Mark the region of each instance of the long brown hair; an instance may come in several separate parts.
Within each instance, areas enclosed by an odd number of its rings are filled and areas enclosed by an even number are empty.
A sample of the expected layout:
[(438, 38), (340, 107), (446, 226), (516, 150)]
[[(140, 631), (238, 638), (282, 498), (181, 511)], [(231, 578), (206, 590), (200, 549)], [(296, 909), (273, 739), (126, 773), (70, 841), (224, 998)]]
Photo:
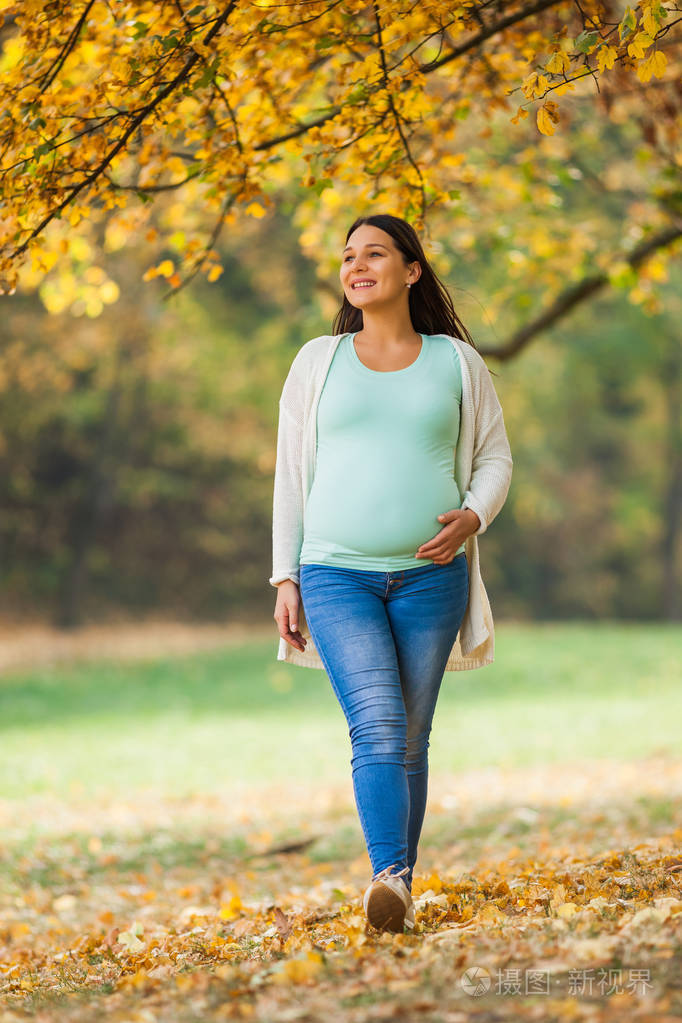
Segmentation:
[[(363, 224), (375, 226), (390, 235), (403, 256), (406, 265), (418, 261), (421, 267), (421, 275), (409, 290), (409, 310), (412, 324), (416, 332), (431, 335), (443, 334), (457, 337), (475, 347), (474, 341), (467, 329), (458, 318), (446, 287), (434, 272), (427, 259), (420, 241), (414, 229), (407, 221), (389, 214), (377, 214), (357, 218), (347, 232), (346, 243), (354, 231)], [(362, 310), (352, 306), (344, 293), (342, 305), (335, 317), (332, 329), (333, 335), (362, 330), (363, 325)]]

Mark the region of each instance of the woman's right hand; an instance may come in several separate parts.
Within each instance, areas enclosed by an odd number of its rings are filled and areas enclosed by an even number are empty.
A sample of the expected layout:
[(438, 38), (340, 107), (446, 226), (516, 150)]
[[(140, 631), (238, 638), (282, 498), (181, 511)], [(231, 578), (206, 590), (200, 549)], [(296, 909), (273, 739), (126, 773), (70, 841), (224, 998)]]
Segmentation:
[(300, 604), (299, 586), (292, 580), (288, 579), (277, 584), (277, 598), (274, 618), (277, 623), (280, 636), (296, 649), (302, 652), (305, 650), (306, 639), (301, 634), (298, 628), (298, 620)]

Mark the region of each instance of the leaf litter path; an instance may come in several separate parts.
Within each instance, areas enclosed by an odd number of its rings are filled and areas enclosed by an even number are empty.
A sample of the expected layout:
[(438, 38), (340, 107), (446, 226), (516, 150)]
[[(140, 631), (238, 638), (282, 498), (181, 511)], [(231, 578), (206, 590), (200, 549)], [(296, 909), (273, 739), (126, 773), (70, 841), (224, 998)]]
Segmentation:
[(605, 760), (514, 769), (494, 768), (433, 776), (413, 888), (418, 924), (413, 934), (380, 934), (366, 925), (360, 900), (371, 871), (352, 801), (352, 786), (277, 785), (176, 798), (148, 792), (131, 793), (130, 802), (37, 796), (20, 804), (0, 801), (0, 1022), (109, 1019), (126, 1023), (243, 1018), (257, 1021), (411, 1019), (437, 1021), (550, 1019), (672, 1021), (682, 1014), (682, 856), (682, 760), (654, 757), (626, 763)]
[(142, 660), (161, 656), (182, 655), (241, 643), (250, 638), (272, 641), (274, 650), (278, 633), (274, 623), (260, 625), (232, 622), (222, 625), (151, 619), (142, 619), (136, 622), (127, 621), (84, 625), (72, 630), (65, 630), (43, 623), (0, 621), (0, 673), (62, 662), (108, 658), (119, 660)]

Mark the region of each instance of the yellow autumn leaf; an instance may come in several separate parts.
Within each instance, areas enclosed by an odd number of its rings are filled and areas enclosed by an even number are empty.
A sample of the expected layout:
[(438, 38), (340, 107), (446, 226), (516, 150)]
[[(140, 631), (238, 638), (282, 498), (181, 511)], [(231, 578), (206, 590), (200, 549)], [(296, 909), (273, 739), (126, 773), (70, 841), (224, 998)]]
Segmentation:
[(648, 82), (653, 75), (659, 78), (663, 78), (667, 64), (667, 57), (662, 51), (656, 50), (648, 57), (646, 61), (638, 66), (636, 72), (639, 79), (644, 83)]
[(644, 51), (650, 47), (653, 43), (653, 39), (645, 32), (639, 32), (632, 41), (628, 44), (627, 51), (630, 56), (637, 58), (644, 58)]
[(174, 270), (174, 264), (172, 260), (167, 259), (161, 262), (157, 267), (157, 271), (158, 275), (168, 278), (173, 274)]
[(272, 975), (274, 981), (280, 983), (292, 983), (297, 984), (315, 980), (324, 967), (324, 962), (322, 957), (318, 952), (308, 951), (304, 959), (289, 959), (283, 962), (280, 970)]
[(469, 904), (465, 904), (462, 908), (459, 917), (458, 921), (459, 925), (465, 925), (469, 922), (473, 921), (474, 916), (474, 912), (473, 907)]
[(414, 904), (417, 909), (424, 909), (429, 905), (436, 905), (447, 909), (448, 905), (447, 895), (445, 893), (435, 894), (430, 888), (429, 890), (414, 898)]
[(574, 902), (566, 902), (557, 906), (556, 909), (557, 916), (562, 919), (569, 919), (579, 912), (579, 907)]
[(139, 936), (143, 934), (143, 926), (139, 921), (135, 921), (128, 930), (119, 933), (117, 940), (127, 951), (133, 953), (141, 951), (146, 948), (145, 942), (141, 940)]
[(215, 281), (220, 277), (223, 272), (223, 267), (216, 265), (212, 265), (207, 275), (207, 279), (211, 283)]
[(537, 125), (540, 132), (545, 135), (554, 135), (554, 126), (559, 120), (558, 109), (557, 105), (551, 101), (547, 101), (537, 110)]
[(440, 877), (437, 873), (432, 873), (426, 880), (420, 883), (425, 884), (424, 891), (429, 890), (435, 894), (440, 894), (443, 890), (443, 883)]
[(527, 98), (530, 99), (534, 98), (535, 94), (538, 77), (538, 72), (532, 72), (522, 83), (522, 90)]
[(248, 205), (245, 210), (246, 214), (250, 215), (258, 219), (262, 218), (266, 212), (262, 205), (257, 202), (253, 202)]
[(221, 904), (219, 912), (219, 917), (224, 920), (229, 920), (234, 919), (239, 916), (243, 906), (240, 898), (237, 894), (231, 897), (228, 903)]
[(654, 10), (654, 5), (643, 5), (642, 18), (642, 24), (645, 32), (654, 38), (657, 34), (662, 21), (658, 10)]
[(546, 76), (542, 74), (538, 76), (536, 89), (537, 95), (542, 95), (550, 88), (550, 84), (549, 80)]
[(605, 69), (609, 70), (613, 68), (615, 60), (617, 56), (617, 52), (615, 48), (608, 45), (602, 45), (597, 52), (597, 62), (600, 73), (603, 73)]
[(478, 915), (478, 920), (488, 923), (498, 923), (507, 921), (509, 919), (498, 907), (491, 903), (487, 903), (480, 911)]
[(34, 268), (38, 268), (46, 272), (53, 268), (58, 258), (58, 254), (53, 251), (48, 251), (36, 249), (32, 253), (32, 260)]
[(149, 973), (144, 969), (138, 969), (135, 973), (123, 976), (119, 980), (117, 986), (119, 988), (137, 990), (135, 989), (143, 988), (149, 983)]
[(560, 51), (555, 51), (545, 65), (545, 70), (554, 74), (559, 74), (567, 72), (570, 68), (570, 59), (567, 54)]
[(2, 55), (0, 58), (0, 71), (4, 73), (8, 72), (20, 65), (25, 53), (25, 39), (18, 37), (10, 37), (4, 42)]

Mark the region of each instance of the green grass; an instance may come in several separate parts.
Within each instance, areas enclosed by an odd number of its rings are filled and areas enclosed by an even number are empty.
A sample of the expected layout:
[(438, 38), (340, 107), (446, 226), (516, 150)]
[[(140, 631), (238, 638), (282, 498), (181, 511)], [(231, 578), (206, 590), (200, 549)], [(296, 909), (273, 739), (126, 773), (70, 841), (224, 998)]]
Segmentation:
[[(324, 672), (294, 667), (275, 661), (276, 641), (150, 662), (61, 664), (0, 678), (0, 794), (11, 799), (37, 793), (65, 796), (70, 791), (129, 795), (131, 789), (152, 789), (178, 796), (273, 780), (341, 781), (349, 776), (350, 747), (346, 723)], [(657, 753), (679, 756), (682, 713), (682, 628), (670, 624), (543, 624), (496, 626), (496, 663), (481, 670), (445, 673), (431, 735), (430, 760), (432, 772), (506, 763), (510, 766), (584, 758), (635, 758)]]

